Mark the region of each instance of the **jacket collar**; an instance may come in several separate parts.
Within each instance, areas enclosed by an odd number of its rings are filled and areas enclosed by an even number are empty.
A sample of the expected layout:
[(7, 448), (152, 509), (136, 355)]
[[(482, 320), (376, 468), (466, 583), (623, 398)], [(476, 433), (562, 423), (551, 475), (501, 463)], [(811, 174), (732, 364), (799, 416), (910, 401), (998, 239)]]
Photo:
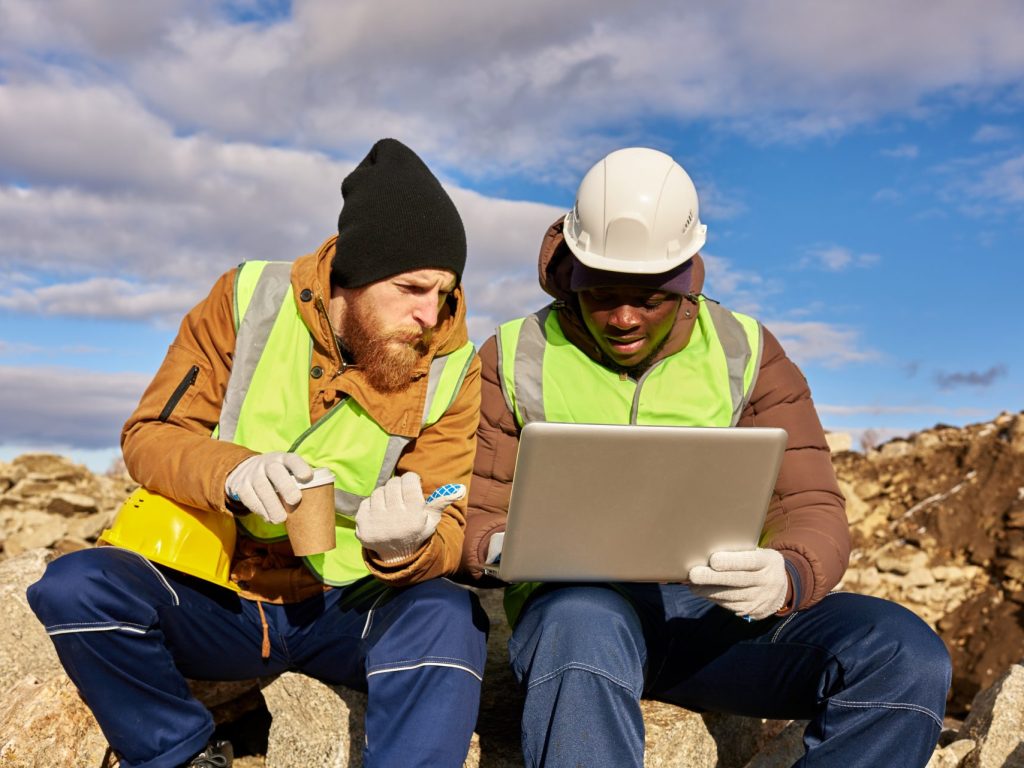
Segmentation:
[[(461, 284), (450, 295), (442, 311), (429, 348), (414, 368), (407, 388), (395, 393), (383, 393), (373, 387), (366, 379), (357, 365), (348, 365), (343, 362), (327, 312), (330, 295), (330, 279), (331, 263), (335, 255), (337, 235), (329, 237), (314, 253), (299, 257), (292, 267), (291, 282), (299, 312), (313, 339), (315, 351), (324, 355), (329, 361), (332, 371), (343, 372), (326, 385), (357, 400), (377, 423), (391, 434), (413, 437), (419, 434), (426, 397), (429, 369), (434, 358), (454, 352), (468, 342), (464, 293)], [(303, 300), (304, 295), (310, 296), (309, 300)]]

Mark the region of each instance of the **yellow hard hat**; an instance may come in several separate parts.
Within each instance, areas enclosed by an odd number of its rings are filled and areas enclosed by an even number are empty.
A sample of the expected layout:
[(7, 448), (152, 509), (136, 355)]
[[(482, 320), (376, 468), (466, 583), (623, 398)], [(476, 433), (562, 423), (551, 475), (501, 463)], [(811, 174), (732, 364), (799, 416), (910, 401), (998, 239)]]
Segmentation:
[(236, 541), (236, 526), (233, 518), (222, 512), (205, 510), (182, 505), (154, 492), (139, 488), (127, 498), (121, 507), (111, 527), (103, 531), (98, 543), (121, 547), (134, 551), (159, 564), (237, 591), (239, 587), (229, 579), (231, 559)]

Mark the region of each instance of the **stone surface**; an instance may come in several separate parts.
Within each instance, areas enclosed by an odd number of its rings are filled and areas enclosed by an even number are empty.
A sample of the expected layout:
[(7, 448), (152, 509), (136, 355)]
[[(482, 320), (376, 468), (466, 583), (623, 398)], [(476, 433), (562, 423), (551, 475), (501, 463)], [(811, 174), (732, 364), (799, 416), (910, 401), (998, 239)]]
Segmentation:
[(963, 761), (964, 768), (1024, 768), (1024, 665), (1016, 664), (991, 687), (977, 696), (973, 702), (970, 715), (965, 721), (959, 734), (962, 739), (970, 739), (978, 745)]
[(102, 766), (108, 745), (94, 718), (68, 679), (61, 675), (42, 681), (34, 677), (25, 678), (7, 692), (0, 703), (0, 765), (4, 768), (38, 768), (42, 766)]
[(925, 768), (959, 768), (964, 758), (976, 748), (975, 742), (968, 739), (954, 741), (954, 742), (942, 748), (935, 751), (927, 764)]
[(365, 694), (325, 684), (295, 673), (286, 673), (265, 682), (262, 688), (263, 697), (272, 716), (266, 759), (268, 764), (277, 768), (310, 768), (315, 765), (324, 768), (344, 768), (362, 765), (361, 753), (365, 737), (364, 723), (366, 700)]
[(787, 768), (792, 765), (804, 755), (803, 736), (807, 721), (793, 721), (787, 725), (771, 740), (746, 764), (745, 768)]
[(30, 675), (43, 681), (61, 670), (52, 644), (43, 627), (29, 608), (25, 592), (28, 586), (41, 577), (51, 553), (41, 549), (35, 549), (10, 559), (0, 561), (0, 691), (5, 691), (16, 682)]
[[(1024, 698), (1017, 690), (1024, 635), (1024, 413), (1005, 413), (990, 422), (959, 428), (940, 426), (867, 452), (843, 451), (832, 454), (841, 490), (847, 498), (853, 545), (850, 566), (840, 588), (892, 599), (915, 612), (940, 632), (954, 661), (954, 681), (947, 728), (931, 768), (976, 765), (1022, 765), (1024, 727), (1019, 718)], [(64, 718), (59, 689), (46, 687), (50, 681), (63, 679), (49, 640), (26, 605), (23, 589), (40, 575), (47, 556), (93, 544), (135, 485), (126, 475), (96, 476), (62, 457), (31, 453), (0, 465), (0, 700), (0, 710), (6, 711), (24, 674), (34, 674), (54, 700), (54, 718)], [(693, 741), (700, 749), (690, 760), (715, 760), (715, 768), (789, 766), (800, 756), (802, 723), (788, 725), (773, 739), (782, 722), (702, 716), (652, 702), (643, 706), (649, 725), (649, 764), (681, 764), (680, 754)], [(499, 768), (520, 764), (518, 717), (521, 697), (508, 672), (504, 645), (509, 635), (496, 602), (487, 608), (495, 620), (480, 716), (467, 765)], [(219, 689), (209, 701), (218, 722), (231, 722), (262, 702), (251, 682), (237, 690)], [(333, 710), (353, 713), (360, 703), (351, 698)], [(244, 758), (240, 765), (263, 766), (263, 755)], [(955, 724), (970, 713), (970, 729), (961, 733)], [(266, 718), (260, 720), (260, 739), (266, 739)], [(501, 594), (492, 590), (484, 599), (493, 603)], [(2, 730), (0, 745), (12, 735)]]

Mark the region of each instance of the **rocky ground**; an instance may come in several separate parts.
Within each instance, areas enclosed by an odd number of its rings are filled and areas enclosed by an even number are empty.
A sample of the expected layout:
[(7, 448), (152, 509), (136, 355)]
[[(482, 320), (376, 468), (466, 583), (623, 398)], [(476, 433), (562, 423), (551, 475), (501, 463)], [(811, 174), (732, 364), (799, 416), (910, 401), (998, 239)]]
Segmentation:
[[(1005, 761), (984, 762), (977, 732), (996, 717), (995, 694), (1016, 684), (1024, 686), (1024, 546), (1024, 414), (1005, 413), (989, 422), (958, 428), (939, 426), (865, 452), (839, 451), (832, 456), (847, 503), (854, 543), (850, 567), (840, 588), (890, 598), (916, 612), (938, 631), (952, 654), (954, 669), (947, 730), (933, 766), (1024, 765), (1019, 729)], [(52, 556), (92, 545), (136, 484), (120, 471), (98, 476), (62, 457), (28, 453), (0, 466), (0, 570), (9, 560), (39, 565)], [(52, 651), (28, 628), (0, 642), (0, 718), (0, 766), (30, 764), (11, 759), (11, 735), (4, 732), (3, 712), (19, 702), (48, 697), (51, 708), (71, 695), (64, 679), (55, 678)], [(225, 731), (241, 748), (240, 768), (264, 765), (270, 714), (264, 701), (303, 681), (267, 684), (261, 698), (253, 685), (234, 700), (222, 691), (207, 692)], [(506, 711), (479, 725), (480, 740), (515, 750), (514, 723)], [(680, 728), (690, 713), (652, 708), (645, 712), (649, 730)], [(761, 731), (749, 733), (751, 755), (784, 724), (763, 724)], [(770, 762), (766, 747), (759, 762), (736, 756), (730, 764), (768, 767), (788, 762)], [(698, 720), (700, 733), (714, 747), (714, 720)], [(7, 585), (13, 599), (23, 601), (23, 586)], [(984, 701), (985, 711), (971, 719), (971, 709)], [(715, 765), (726, 768), (720, 743)], [(478, 765), (505, 765), (477, 757)], [(26, 653), (38, 653), (38, 662), (24, 658)], [(346, 701), (346, 712), (359, 705)], [(52, 711), (39, 722), (53, 720)], [(492, 675), (504, 674), (498, 664)]]

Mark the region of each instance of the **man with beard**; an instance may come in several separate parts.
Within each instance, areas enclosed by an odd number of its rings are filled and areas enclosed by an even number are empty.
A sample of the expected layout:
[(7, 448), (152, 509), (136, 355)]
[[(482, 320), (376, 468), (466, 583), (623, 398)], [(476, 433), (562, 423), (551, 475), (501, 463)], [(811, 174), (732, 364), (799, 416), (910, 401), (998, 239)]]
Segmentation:
[[(55, 560), (28, 596), (69, 675), (82, 692), (122, 766), (226, 766), (232, 760), (230, 744), (214, 739), (212, 716), (190, 692), (185, 678), (224, 680), (256, 678), (292, 670), (368, 692), (364, 766), (462, 766), (476, 718), (485, 652), (486, 621), (473, 594), (443, 578), (457, 568), (463, 542), (465, 485), (471, 474), (479, 412), (479, 366), (467, 336), (461, 279), (466, 253), (464, 226), (450, 198), (420, 158), (398, 141), (384, 138), (343, 182), (338, 235), (293, 263), (249, 261), (220, 277), (208, 297), (187, 314), (162, 366), (121, 433), (126, 466), (146, 491), (125, 507), (105, 539), (122, 545), (77, 552)], [(283, 524), (301, 498), (301, 486), (323, 467), (334, 472), (335, 548), (297, 558)], [(200, 551), (213, 537), (221, 551)]]
[[(940, 733), (951, 669), (948, 655), (939, 637), (919, 618), (896, 604), (862, 595), (832, 593), (847, 565), (850, 543), (843, 501), (806, 381), (773, 335), (752, 317), (728, 310), (703, 294), (705, 228), (699, 221), (697, 192), (685, 171), (671, 157), (647, 148), (615, 151), (594, 166), (580, 184), (575, 208), (549, 228), (541, 246), (540, 284), (555, 301), (536, 314), (503, 324), (482, 347), (482, 410), (464, 553), (465, 568), (478, 579), (500, 553), (520, 430), (531, 421), (730, 427), (784, 427), (789, 440), (758, 547), (745, 551), (719, 551), (684, 575), (685, 583), (552, 584), (520, 583), (506, 587), (505, 606), (514, 630), (509, 644), (512, 670), (525, 690), (521, 743), (528, 766), (643, 766), (644, 742), (640, 698), (646, 696), (698, 709), (780, 719), (809, 719), (800, 766), (925, 766)], [(642, 508), (620, 510), (624, 527), (641, 525)], [(623, 484), (644, 473), (623, 457)]]

